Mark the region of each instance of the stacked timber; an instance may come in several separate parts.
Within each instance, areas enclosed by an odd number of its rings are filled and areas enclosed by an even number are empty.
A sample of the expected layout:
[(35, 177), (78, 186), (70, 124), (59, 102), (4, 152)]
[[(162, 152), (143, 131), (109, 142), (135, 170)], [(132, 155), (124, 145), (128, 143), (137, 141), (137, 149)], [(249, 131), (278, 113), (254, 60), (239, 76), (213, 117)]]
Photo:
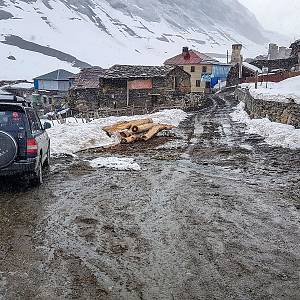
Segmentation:
[(115, 135), (119, 135), (122, 143), (132, 143), (138, 141), (147, 141), (154, 137), (160, 132), (164, 130), (170, 130), (176, 126), (154, 123), (152, 119), (141, 119), (139, 120), (127, 121), (123, 122), (119, 122), (110, 126), (104, 127), (103, 130), (110, 136)]

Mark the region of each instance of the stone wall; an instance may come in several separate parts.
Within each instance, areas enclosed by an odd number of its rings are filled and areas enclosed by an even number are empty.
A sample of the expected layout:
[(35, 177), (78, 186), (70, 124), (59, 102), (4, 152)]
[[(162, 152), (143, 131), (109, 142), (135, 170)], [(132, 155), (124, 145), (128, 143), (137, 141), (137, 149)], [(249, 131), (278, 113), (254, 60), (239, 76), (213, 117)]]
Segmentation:
[(298, 63), (298, 57), (294, 56), (286, 59), (264, 60), (256, 60), (251, 62), (251, 64), (261, 69), (265, 67), (268, 67), (269, 71), (276, 69), (282, 69), (289, 70), (293, 67), (295, 67)]
[[(289, 78), (300, 76), (300, 71), (293, 72), (291, 71), (285, 71), (275, 74), (267, 74), (259, 75), (258, 78), (258, 84), (261, 84), (261, 82), (280, 82)], [(242, 79), (241, 82), (242, 83), (255, 83), (256, 78), (255, 77), (247, 77)]]
[(259, 99), (254, 99), (251, 95), (249, 91), (245, 89), (236, 89), (235, 94), (236, 99), (245, 103), (245, 108), (247, 112), (251, 118), (263, 118), (267, 117), (273, 122), (277, 122), (285, 124), (293, 125), (297, 128), (300, 128), (300, 104), (291, 103), (286, 103), (271, 101), (267, 101)]
[(68, 99), (68, 103), (70, 108), (82, 111), (97, 109), (99, 106), (100, 101), (99, 90), (97, 89), (71, 89), (69, 92)]
[(114, 79), (108, 80), (100, 79), (100, 87), (99, 91), (100, 95), (100, 103), (99, 107), (107, 107), (112, 108), (117, 105), (117, 108), (123, 107), (127, 105), (127, 80), (118, 79)]

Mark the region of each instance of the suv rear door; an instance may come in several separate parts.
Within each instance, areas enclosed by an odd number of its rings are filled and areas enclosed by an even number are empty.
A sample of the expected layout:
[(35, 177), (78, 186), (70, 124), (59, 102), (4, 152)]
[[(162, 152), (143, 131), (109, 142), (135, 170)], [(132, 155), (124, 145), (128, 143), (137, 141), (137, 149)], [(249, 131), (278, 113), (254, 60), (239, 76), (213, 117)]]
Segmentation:
[(0, 104), (0, 131), (3, 131), (11, 135), (15, 140), (18, 146), (18, 150), (16, 158), (17, 162), (19, 160), (26, 159), (27, 155), (26, 151), (27, 149), (27, 134), (28, 124), (26, 120), (26, 115), (24, 110), (22, 106), (16, 105), (4, 104)]

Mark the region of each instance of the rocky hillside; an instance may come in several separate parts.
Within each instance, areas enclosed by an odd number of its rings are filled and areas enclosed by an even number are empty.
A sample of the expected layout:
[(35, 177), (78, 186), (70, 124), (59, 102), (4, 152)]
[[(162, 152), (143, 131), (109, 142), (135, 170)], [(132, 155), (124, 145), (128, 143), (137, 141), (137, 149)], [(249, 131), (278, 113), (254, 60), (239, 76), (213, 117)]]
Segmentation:
[(195, 48), (200, 51), (225, 54), (232, 43), (241, 42), (249, 49), (260, 49), (268, 41), (265, 32), (252, 14), (236, 0), (217, 0), (213, 1), (197, 0), (184, 1), (178, 0), (126, 0), (16, 0), (0, 0), (0, 26), (1, 30), (0, 43), (0, 79), (30, 78), (57, 68), (63, 68), (76, 72), (79, 68), (91, 65), (98, 65), (106, 67), (116, 63), (151, 64), (160, 64), (167, 58), (181, 51), (181, 47), (186, 45)]

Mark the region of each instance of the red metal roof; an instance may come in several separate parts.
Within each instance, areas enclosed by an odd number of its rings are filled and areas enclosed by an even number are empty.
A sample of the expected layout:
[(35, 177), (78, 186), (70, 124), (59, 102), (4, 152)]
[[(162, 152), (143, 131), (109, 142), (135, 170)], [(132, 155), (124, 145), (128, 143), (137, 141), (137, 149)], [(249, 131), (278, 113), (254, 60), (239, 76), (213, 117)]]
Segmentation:
[(201, 53), (195, 50), (190, 50), (188, 51), (189, 55), (182, 53), (165, 61), (164, 65), (187, 65), (206, 64), (219, 62), (207, 55)]

